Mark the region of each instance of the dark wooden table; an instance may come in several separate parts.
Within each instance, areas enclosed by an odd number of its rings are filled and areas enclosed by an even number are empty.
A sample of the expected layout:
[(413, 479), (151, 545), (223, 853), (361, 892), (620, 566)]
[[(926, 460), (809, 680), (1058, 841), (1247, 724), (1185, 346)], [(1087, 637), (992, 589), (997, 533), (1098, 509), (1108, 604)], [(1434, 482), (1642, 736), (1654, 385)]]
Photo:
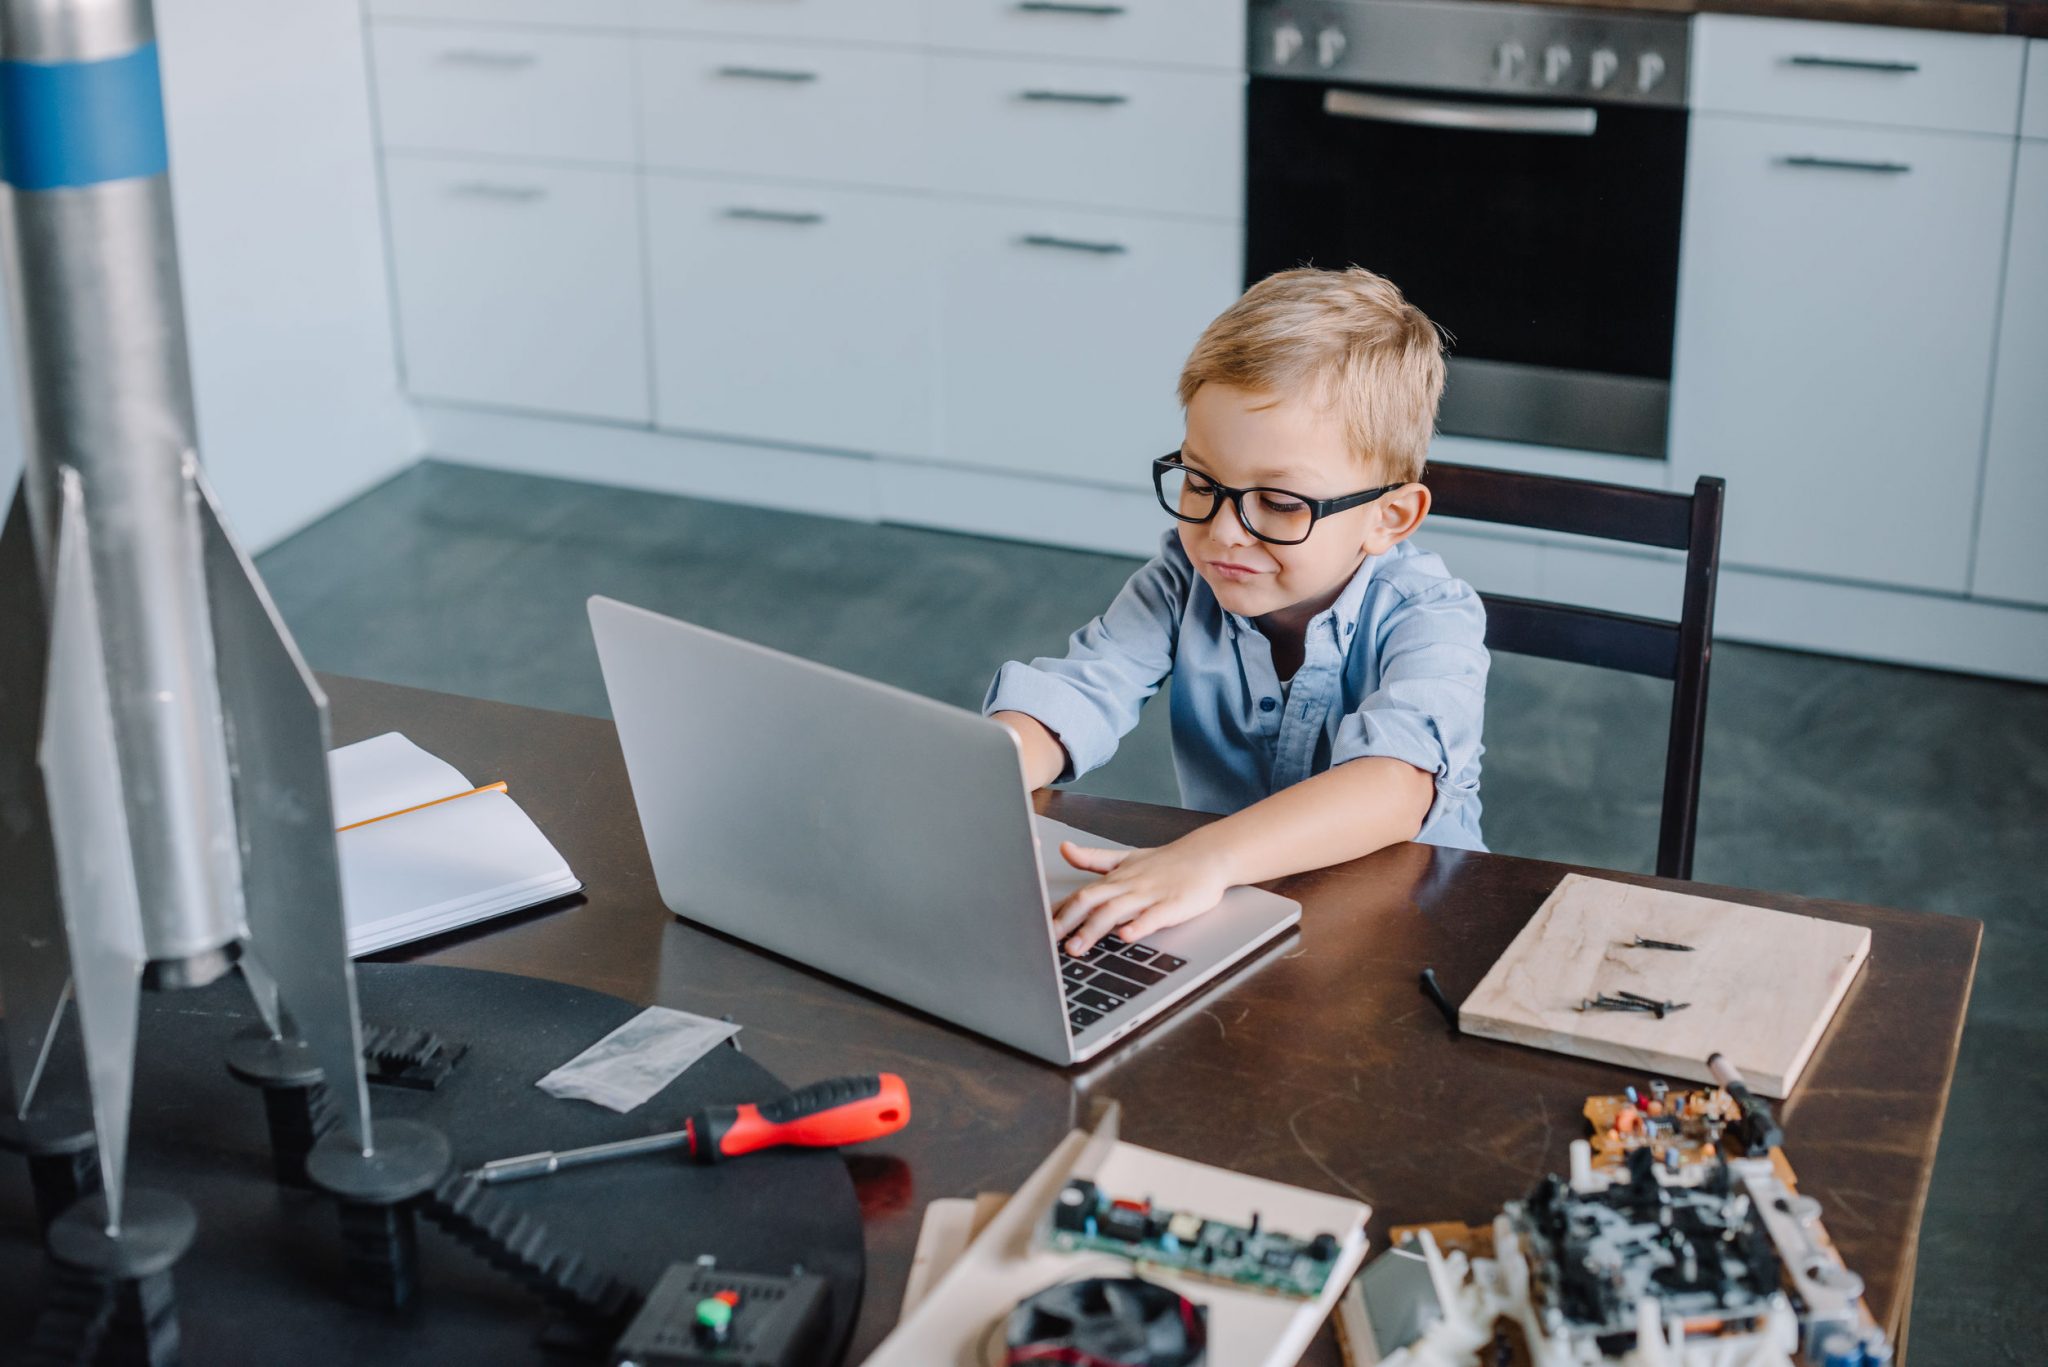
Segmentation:
[[(746, 1050), (791, 1084), (843, 1073), (894, 1069), (909, 1083), (916, 1117), (906, 1132), (851, 1156), (867, 1226), (868, 1289), (848, 1361), (860, 1362), (894, 1323), (926, 1200), (1013, 1189), (1100, 1097), (1121, 1102), (1125, 1138), (1166, 1152), (1369, 1201), (1375, 1247), (1391, 1223), (1485, 1218), (1565, 1163), (1584, 1097), (1633, 1080), (1618, 1069), (1483, 1040), (1454, 1040), (1415, 984), (1421, 966), (1432, 965), (1454, 1001), (1468, 994), (1566, 871), (1562, 865), (1411, 844), (1273, 886), (1305, 905), (1301, 930), (1187, 1008), (1081, 1071), (1053, 1068), (673, 917), (659, 900), (613, 727), (605, 721), (331, 677), (335, 743), (398, 729), (481, 784), (502, 779), (588, 885), (583, 902), (519, 915), (387, 956), (545, 976), (617, 995), (740, 1020)], [(1803, 1190), (1825, 1203), (1827, 1221), (1880, 1322), (1904, 1336), (1918, 1234), (1982, 931), (1978, 921), (1693, 884), (1671, 885), (1870, 927), (1871, 959), (1781, 1114)], [(1060, 794), (1042, 799), (1048, 814), (1130, 844), (1160, 843), (1206, 819), (1171, 809)], [(774, 762), (773, 719), (732, 720), (761, 728), (763, 763)], [(1307, 1362), (1338, 1361), (1327, 1329)]]

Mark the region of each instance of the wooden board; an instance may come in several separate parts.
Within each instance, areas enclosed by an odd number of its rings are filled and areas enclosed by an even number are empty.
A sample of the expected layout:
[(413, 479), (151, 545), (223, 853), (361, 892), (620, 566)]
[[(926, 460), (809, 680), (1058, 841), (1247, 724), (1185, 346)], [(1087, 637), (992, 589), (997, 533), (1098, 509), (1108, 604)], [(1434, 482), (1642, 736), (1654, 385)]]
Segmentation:
[[(1463, 1032), (1621, 1065), (1655, 1076), (1711, 1082), (1704, 1060), (1717, 1051), (1734, 1062), (1756, 1093), (1773, 1098), (1786, 1097), (1868, 954), (1871, 933), (1866, 928), (1739, 904), (1568, 874), (1461, 1007), (1458, 1021)], [(1625, 991), (1690, 1006), (1660, 1019), (1647, 1013), (1579, 1010), (1582, 1000)], [(1692, 953), (1633, 947), (1637, 936), (1694, 946)]]

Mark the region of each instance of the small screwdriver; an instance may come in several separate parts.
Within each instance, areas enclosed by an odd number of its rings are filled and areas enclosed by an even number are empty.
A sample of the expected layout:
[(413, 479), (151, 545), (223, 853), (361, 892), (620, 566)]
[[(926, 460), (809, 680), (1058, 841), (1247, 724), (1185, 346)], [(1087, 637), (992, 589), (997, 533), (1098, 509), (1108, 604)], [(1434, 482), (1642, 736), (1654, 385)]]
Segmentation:
[(904, 1080), (893, 1072), (832, 1079), (811, 1084), (777, 1101), (705, 1108), (692, 1115), (681, 1130), (563, 1151), (546, 1151), (489, 1161), (473, 1174), (483, 1184), (506, 1183), (616, 1159), (681, 1149), (695, 1162), (708, 1164), (777, 1146), (831, 1147), (862, 1142), (897, 1132), (909, 1122), (910, 1104)]

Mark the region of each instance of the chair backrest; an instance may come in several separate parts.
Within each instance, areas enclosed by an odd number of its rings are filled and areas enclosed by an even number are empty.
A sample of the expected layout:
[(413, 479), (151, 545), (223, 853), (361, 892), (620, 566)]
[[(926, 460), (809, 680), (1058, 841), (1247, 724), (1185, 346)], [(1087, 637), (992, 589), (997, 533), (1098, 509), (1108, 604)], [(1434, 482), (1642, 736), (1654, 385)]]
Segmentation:
[(1432, 492), (1434, 514), (1684, 551), (1686, 563), (1680, 616), (1677, 622), (1484, 592), (1488, 649), (1610, 668), (1669, 680), (1673, 688), (1657, 865), (1660, 877), (1690, 878), (1693, 861), (1725, 484), (1720, 478), (1700, 477), (1689, 495), (1594, 482), (1431, 462), (1422, 479)]

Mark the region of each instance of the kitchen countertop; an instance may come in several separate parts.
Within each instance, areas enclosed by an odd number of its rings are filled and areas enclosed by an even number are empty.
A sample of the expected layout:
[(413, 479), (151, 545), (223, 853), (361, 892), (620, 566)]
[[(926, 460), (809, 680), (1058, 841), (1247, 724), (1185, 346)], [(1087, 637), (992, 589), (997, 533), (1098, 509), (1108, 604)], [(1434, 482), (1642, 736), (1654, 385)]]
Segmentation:
[(1534, 3), (1557, 3), (1579, 8), (1611, 8), (1679, 14), (1716, 13), (1997, 34), (2013, 34), (2048, 38), (2048, 0), (1528, 0)]

